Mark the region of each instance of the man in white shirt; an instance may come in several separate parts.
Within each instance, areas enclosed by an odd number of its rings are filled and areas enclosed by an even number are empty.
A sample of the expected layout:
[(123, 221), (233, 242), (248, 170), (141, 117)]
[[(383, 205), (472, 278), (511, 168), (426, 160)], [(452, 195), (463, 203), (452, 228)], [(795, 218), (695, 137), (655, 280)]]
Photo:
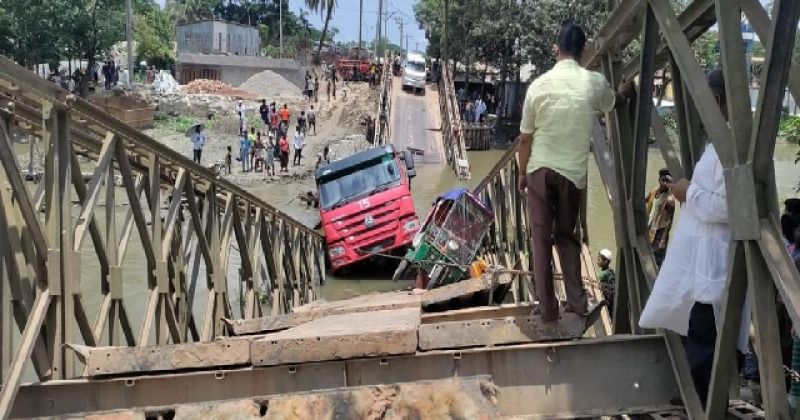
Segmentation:
[(239, 100), (237, 105), (235, 109), (235, 112), (239, 119), (239, 132), (245, 130), (245, 122), (246, 118), (245, 117), (246, 109), (244, 105), (242, 100)]
[(205, 135), (202, 131), (202, 125), (197, 125), (194, 132), (192, 133), (191, 138), (193, 150), (193, 159), (195, 163), (200, 164), (201, 162), (202, 149), (203, 149), (205, 142)]
[[(669, 185), (677, 201), (685, 204), (682, 210), (657, 279), (640, 318), (639, 325), (644, 328), (665, 328), (686, 337), (684, 344), (694, 383), (702, 403), (706, 402), (712, 371), (717, 330), (721, 322), (721, 313), (726, 286), (731, 242), (724, 173), (713, 144), (709, 143), (695, 167), (691, 182), (685, 179)], [(727, 115), (725, 84), (722, 71), (716, 70), (708, 74), (708, 82), (726, 119)], [(737, 347), (742, 351), (747, 349), (750, 318), (749, 305), (745, 304)]]
[(293, 137), (293, 144), (295, 152), (293, 160), (294, 167), (300, 165), (302, 156), (302, 150), (305, 145), (305, 137), (301, 129), (300, 125), (296, 125), (296, 131)]

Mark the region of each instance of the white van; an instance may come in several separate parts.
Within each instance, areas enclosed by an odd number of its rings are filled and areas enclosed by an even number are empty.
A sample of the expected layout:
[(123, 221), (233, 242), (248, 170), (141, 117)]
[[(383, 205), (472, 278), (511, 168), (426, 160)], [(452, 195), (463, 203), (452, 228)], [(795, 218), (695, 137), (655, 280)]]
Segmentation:
[(402, 86), (403, 90), (409, 88), (415, 91), (418, 89), (424, 94), (425, 93), (426, 79), (426, 60), (420, 53), (409, 53), (406, 58), (405, 64), (403, 69), (402, 82)]

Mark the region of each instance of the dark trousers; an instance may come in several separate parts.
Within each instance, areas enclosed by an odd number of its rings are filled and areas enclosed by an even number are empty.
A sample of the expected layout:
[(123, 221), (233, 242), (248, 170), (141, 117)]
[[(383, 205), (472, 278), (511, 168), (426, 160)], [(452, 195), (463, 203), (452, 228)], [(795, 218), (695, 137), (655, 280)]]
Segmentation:
[(703, 406), (705, 406), (712, 373), (716, 338), (717, 334), (713, 305), (696, 302), (691, 309), (687, 336), (683, 341), (693, 380)]
[(193, 158), (194, 162), (199, 164), (201, 163), (201, 159), (202, 149), (197, 149), (193, 150)]
[(549, 168), (541, 168), (527, 176), (527, 199), (534, 267), (533, 266), (535, 294), (538, 298), (540, 312), (544, 320), (551, 321), (558, 319), (559, 310), (553, 282), (552, 250), (554, 243), (559, 253), (569, 309), (579, 314), (584, 314), (587, 310), (587, 295), (584, 289), (581, 276), (581, 244), (576, 228), (578, 219), (580, 200), (580, 191), (571, 181)]
[(302, 155), (302, 149), (295, 149), (295, 151), (293, 161), (294, 165), (299, 165), (301, 161)]

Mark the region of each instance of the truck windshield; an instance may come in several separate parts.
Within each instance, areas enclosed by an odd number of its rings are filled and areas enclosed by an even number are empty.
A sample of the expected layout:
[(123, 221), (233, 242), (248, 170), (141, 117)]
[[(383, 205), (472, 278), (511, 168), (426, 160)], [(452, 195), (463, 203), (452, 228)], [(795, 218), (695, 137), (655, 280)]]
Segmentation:
[(330, 209), (339, 205), (345, 204), (357, 198), (367, 196), (376, 191), (399, 184), (400, 174), (398, 167), (394, 158), (388, 155), (380, 159), (368, 161), (353, 167), (333, 174), (320, 180), (319, 186), (320, 198), (320, 205), (322, 209)]
[(409, 61), (408, 63), (407, 61), (406, 67), (410, 70), (416, 72), (424, 72), (426, 71), (425, 66), (425, 64), (420, 62), (413, 62)]

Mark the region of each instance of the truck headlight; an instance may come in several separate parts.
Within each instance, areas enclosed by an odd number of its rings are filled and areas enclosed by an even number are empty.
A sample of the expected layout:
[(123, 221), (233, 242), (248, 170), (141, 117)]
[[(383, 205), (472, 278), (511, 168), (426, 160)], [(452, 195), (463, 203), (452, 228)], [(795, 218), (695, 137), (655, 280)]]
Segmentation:
[(334, 259), (339, 257), (345, 254), (345, 248), (342, 246), (336, 246), (331, 248), (330, 248), (328, 252), (331, 259)]
[(410, 220), (404, 223), (404, 231), (408, 233), (409, 232), (415, 231), (419, 229), (419, 224), (417, 220)]

